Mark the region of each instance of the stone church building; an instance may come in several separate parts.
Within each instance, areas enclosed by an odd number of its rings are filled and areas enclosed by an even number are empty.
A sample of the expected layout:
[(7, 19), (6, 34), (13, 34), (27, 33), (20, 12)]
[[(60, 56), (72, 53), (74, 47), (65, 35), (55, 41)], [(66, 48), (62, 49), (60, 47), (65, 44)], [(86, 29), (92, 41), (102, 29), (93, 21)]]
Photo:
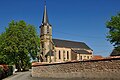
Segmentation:
[(48, 18), (47, 12), (46, 5), (44, 7), (44, 11), (43, 15), (42, 24), (40, 26), (40, 40), (41, 38), (40, 43), (40, 53), (39, 58), (41, 62), (62, 62), (66, 61), (79, 60), (84, 60), (91, 59), (93, 55), (93, 50), (89, 47), (83, 42), (69, 41), (69, 40), (53, 39), (52, 36), (52, 25), (49, 23)]

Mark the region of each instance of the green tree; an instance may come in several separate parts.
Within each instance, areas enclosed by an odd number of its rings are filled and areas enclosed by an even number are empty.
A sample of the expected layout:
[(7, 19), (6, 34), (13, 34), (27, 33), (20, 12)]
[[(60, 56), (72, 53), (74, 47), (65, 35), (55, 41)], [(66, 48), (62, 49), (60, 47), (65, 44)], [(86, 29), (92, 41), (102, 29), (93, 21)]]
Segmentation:
[(38, 37), (34, 26), (29, 24), (27, 24), (23, 21), (22, 20), (18, 22), (12, 21), (9, 23), (8, 28), (6, 28), (6, 32), (1, 35), (1, 39), (0, 40), (2, 40), (0, 49), (2, 49), (2, 52), (1, 53), (5, 56), (7, 56), (3, 58), (9, 60), (6, 62), (10, 62), (16, 65), (16, 69), (17, 67), (18, 71), (21, 71), (21, 69), (25, 70), (25, 68), (29, 67), (30, 63), (30, 58), (35, 59), (35, 58), (37, 55), (37, 54), (39, 47), (39, 37)]
[(106, 25), (109, 30), (108, 36), (107, 37), (111, 44), (113, 44), (116, 50), (120, 51), (120, 13), (117, 14), (119, 15), (113, 16), (110, 18), (112, 19), (108, 21)]
[(7, 56), (4, 52), (4, 51), (3, 47), (4, 48), (3, 44), (4, 46), (5, 33), (1, 33), (3, 34), (0, 34), (0, 64), (8, 64), (9, 62), (9, 60)]

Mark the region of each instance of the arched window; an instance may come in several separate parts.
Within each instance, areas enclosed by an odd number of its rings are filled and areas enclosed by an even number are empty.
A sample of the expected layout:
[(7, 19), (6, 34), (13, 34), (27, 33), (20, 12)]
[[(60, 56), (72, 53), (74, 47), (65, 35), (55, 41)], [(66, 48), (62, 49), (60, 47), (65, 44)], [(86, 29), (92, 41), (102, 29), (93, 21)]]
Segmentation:
[(44, 43), (40, 44), (42, 45), (42, 48), (44, 48)]
[(63, 50), (63, 60), (64, 62), (66, 58), (65, 55), (65, 50)]
[(59, 49), (59, 59), (61, 59), (61, 54)]
[(41, 27), (41, 34), (43, 34), (43, 27)]
[(67, 59), (69, 59), (69, 52), (67, 50)]
[(89, 59), (89, 56), (87, 56), (87, 59)]
[(80, 56), (80, 60), (82, 60), (82, 56)]
[(47, 32), (49, 35), (49, 26), (47, 26)]

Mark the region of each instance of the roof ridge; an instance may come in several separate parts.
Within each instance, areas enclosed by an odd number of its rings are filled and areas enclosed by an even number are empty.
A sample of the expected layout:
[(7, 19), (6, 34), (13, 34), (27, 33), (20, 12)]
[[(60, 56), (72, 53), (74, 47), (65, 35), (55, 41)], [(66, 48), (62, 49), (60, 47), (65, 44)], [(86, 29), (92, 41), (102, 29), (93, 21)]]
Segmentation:
[(72, 42), (82, 43), (86, 44), (84, 42), (74, 41), (70, 40), (66, 40), (65, 38), (65, 40), (56, 38), (53, 39), (59, 40)]

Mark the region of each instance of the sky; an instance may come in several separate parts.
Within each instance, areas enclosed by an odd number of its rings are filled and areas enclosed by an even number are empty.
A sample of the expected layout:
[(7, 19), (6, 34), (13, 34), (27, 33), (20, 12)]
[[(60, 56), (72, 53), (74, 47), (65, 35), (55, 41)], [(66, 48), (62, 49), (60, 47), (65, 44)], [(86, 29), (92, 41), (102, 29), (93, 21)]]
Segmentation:
[[(113, 16), (117, 15), (118, 12), (120, 12), (120, 0), (46, 0), (47, 9), (49, 21), (52, 26), (53, 32), (53, 38), (68, 40), (83, 42), (85, 42), (89, 47), (93, 49), (94, 53), (94, 55), (100, 55), (105, 56), (103, 57), (109, 56), (113, 49), (113, 45), (108, 41), (107, 40), (106, 36), (109, 30), (106, 27), (106, 22), (110, 20), (111, 18), (111, 16)], [(17, 21), (22, 20), (24, 20), (27, 24), (31, 24), (35, 26), (38, 34), (40, 34), (40, 30), (39, 27), (41, 24), (43, 15), (44, 5), (44, 0), (0, 0), (0, 34), (5, 31), (5, 28), (8, 27), (8, 23), (13, 20)]]

